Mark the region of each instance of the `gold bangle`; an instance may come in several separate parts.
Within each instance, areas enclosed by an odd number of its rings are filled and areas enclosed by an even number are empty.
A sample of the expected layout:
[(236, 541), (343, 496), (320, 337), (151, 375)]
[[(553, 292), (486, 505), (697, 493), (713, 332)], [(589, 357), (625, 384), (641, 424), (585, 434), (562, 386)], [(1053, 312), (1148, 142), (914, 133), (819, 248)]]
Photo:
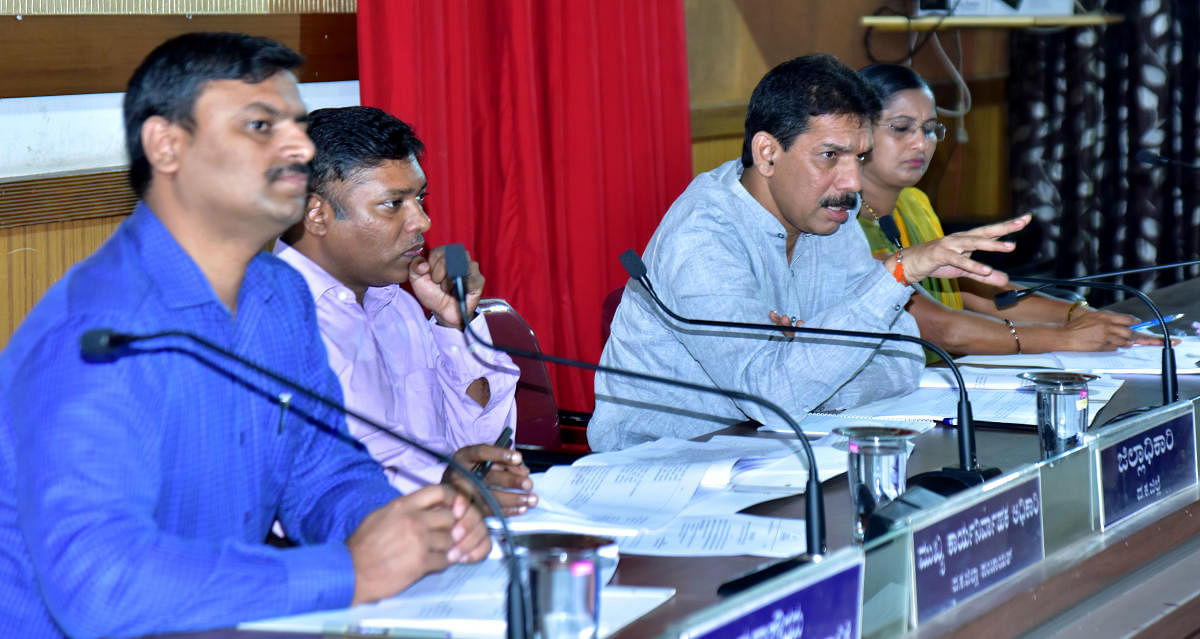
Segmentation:
[(1067, 313), (1067, 322), (1071, 322), (1074, 311), (1081, 308), (1088, 307), (1088, 304), (1086, 300), (1079, 300), (1073, 303), (1072, 303)]
[(1012, 336), (1015, 341), (1016, 347), (1016, 354), (1022, 354), (1021, 344), (1018, 333), (1012, 321), (1008, 319), (1003, 319)]

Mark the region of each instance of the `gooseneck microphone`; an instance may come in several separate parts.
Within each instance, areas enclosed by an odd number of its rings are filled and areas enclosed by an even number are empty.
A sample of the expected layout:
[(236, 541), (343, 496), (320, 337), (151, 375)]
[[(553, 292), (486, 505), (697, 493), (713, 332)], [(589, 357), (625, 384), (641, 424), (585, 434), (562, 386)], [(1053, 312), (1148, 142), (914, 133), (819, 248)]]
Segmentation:
[[(734, 391), (574, 360), (546, 354), (498, 345), (485, 341), (464, 321), (464, 328), (474, 341), (487, 348), (512, 355), (645, 381), (663, 384), (755, 403), (780, 416), (794, 431), (801, 443), (809, 469), (805, 496), (806, 516), (806, 556), (788, 559), (771, 565), (766, 569), (724, 584), (718, 593), (724, 595), (739, 591), (821, 556), (825, 551), (826, 532), (823, 493), (818, 474), (816, 458), (810, 443), (798, 424), (784, 409), (766, 399), (738, 391)], [(446, 274), (452, 280), (463, 319), (467, 317), (465, 282), (468, 271), (468, 263), (465, 250), (460, 243), (444, 246)]]
[[(262, 366), (194, 333), (178, 330), (171, 330), (142, 334), (121, 333), (107, 328), (86, 330), (81, 339), (81, 356), (91, 361), (113, 361), (126, 355), (135, 355), (154, 351), (133, 351), (125, 348), (136, 342), (166, 338), (178, 338), (189, 341), (274, 381), (326, 407), (357, 419), (378, 431), (418, 450), (449, 466), (471, 482), (499, 522), (503, 533), (502, 544), (508, 565), (510, 579), (507, 606), (508, 639), (528, 639), (531, 635), (531, 608), (520, 574), (518, 559), (512, 547), (512, 536), (500, 505), (480, 477), (447, 455), (391, 430), (372, 419), (346, 407), (341, 403), (325, 396), (279, 373)], [(353, 437), (332, 427), (328, 432), (350, 443), (357, 445)], [(258, 386), (243, 377), (240, 380), (253, 386)]]
[(1200, 164), (1194, 163), (1189, 163), (1155, 153), (1147, 149), (1143, 149), (1136, 152), (1135, 159), (1140, 163), (1150, 166), (1164, 166), (1173, 165), (1194, 170), (1200, 170)]
[(620, 257), (620, 261), (632, 278), (643, 286), (658, 307), (676, 321), (691, 325), (764, 331), (775, 333), (784, 330), (815, 334), (903, 341), (919, 344), (935, 352), (944, 360), (956, 379), (959, 392), (957, 429), (959, 454), (959, 468), (947, 467), (941, 470), (915, 476), (907, 481), (910, 485), (927, 487), (935, 492), (946, 494), (959, 488), (976, 485), (1000, 474), (999, 468), (980, 467), (977, 460), (973, 420), (966, 385), (957, 366), (949, 354), (935, 344), (921, 338), (899, 333), (881, 333), (799, 326), (786, 328), (774, 325), (686, 318), (674, 312), (657, 296), (648, 277), (645, 264), (634, 250), (627, 250)]
[[(1120, 272), (1074, 278), (1058, 279), (1030, 277), (1018, 277), (1013, 280), (1049, 286), (1088, 286), (1110, 290), (1118, 290), (1131, 293), (1139, 298), (1149, 307), (1156, 317), (1163, 333), (1163, 345), (1161, 375), (1162, 381), (1163, 406), (1172, 403), (1178, 399), (1176, 368), (1174, 354), (1166, 323), (1156, 304), (1142, 291), (1131, 285), (1091, 281), (1099, 278), (1125, 274)], [(1014, 304), (1025, 295), (1014, 295), (1027, 291), (1031, 292), (1036, 289), (1023, 289), (1016, 291), (1008, 291), (996, 295), (993, 300), (998, 308), (1005, 308)], [(1190, 262), (1160, 267), (1149, 267), (1135, 270), (1156, 270), (1173, 266), (1186, 265)]]
[[(998, 308), (1004, 308), (1011, 306), (1024, 297), (1054, 286), (1078, 286), (1084, 283), (1099, 279), (1104, 279), (1132, 274), (1165, 270), (1190, 266), (1200, 265), (1200, 260), (1191, 260), (1169, 264), (1148, 266), (1090, 275), (1051, 281), (1027, 288), (1003, 291), (995, 296), (994, 300)], [(1033, 283), (1030, 278), (1010, 278), (1015, 280)]]

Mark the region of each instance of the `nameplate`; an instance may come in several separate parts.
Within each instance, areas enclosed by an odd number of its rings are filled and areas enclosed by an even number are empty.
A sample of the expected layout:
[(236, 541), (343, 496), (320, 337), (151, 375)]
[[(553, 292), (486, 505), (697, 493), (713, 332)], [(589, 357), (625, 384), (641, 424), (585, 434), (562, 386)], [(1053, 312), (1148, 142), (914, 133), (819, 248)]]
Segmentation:
[(806, 566), (785, 574), (715, 606), (724, 610), (711, 610), (697, 623), (686, 623), (687, 628), (674, 636), (696, 639), (763, 639), (781, 637), (802, 637), (806, 639), (858, 639), (861, 635), (861, 611), (863, 564), (860, 560), (810, 579), (804, 578), (804, 572), (821, 572), (819, 564)]
[(1039, 477), (1034, 477), (1004, 489), (921, 528), (913, 532), (916, 600), (918, 623), (929, 619), (1044, 558), (1044, 550)]
[(1196, 456), (1194, 414), (1189, 411), (1164, 423), (1146, 428), (1099, 451), (1101, 503), (1100, 526), (1103, 530), (1158, 502), (1179, 491), (1196, 484)]

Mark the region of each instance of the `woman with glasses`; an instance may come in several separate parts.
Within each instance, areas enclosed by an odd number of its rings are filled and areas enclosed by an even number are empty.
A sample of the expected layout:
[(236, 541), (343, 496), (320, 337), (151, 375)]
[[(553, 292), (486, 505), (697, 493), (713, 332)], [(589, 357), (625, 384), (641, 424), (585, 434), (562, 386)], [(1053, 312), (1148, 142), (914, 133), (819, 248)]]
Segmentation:
[[(1148, 336), (1136, 334), (1127, 327), (1138, 321), (1136, 317), (1094, 310), (1081, 301), (1071, 302), (1038, 294), (1027, 296), (1011, 308), (997, 309), (992, 298), (1003, 289), (967, 279), (927, 278), (920, 283), (930, 295), (913, 295), (908, 309), (916, 319), (923, 337), (956, 354), (1036, 353), (1062, 350), (1095, 351), (1112, 350), (1135, 343), (1162, 343)], [(914, 186), (926, 172), (938, 142), (945, 138), (946, 127), (937, 121), (933, 93), (925, 81), (909, 67), (890, 64), (874, 64), (858, 72), (877, 92), (884, 106), (874, 131), (874, 149), (862, 169), (862, 203), (858, 217), (874, 256), (883, 260), (899, 249), (942, 237), (943, 230), (926, 194)]]

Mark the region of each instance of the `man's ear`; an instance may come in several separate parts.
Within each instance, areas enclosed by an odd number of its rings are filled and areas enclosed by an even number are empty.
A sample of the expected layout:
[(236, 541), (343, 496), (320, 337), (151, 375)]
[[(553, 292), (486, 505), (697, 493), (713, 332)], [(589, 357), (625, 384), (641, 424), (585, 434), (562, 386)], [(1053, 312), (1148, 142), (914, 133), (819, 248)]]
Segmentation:
[(177, 125), (170, 122), (162, 116), (155, 115), (146, 119), (141, 128), (141, 142), (144, 154), (153, 171), (157, 173), (172, 174), (179, 169), (179, 153), (182, 147), (184, 135), (183, 129)]
[(754, 167), (762, 177), (771, 177), (774, 173), (774, 160), (778, 154), (782, 152), (782, 147), (774, 136), (764, 131), (758, 131), (751, 139), (750, 149)]
[(328, 230), (328, 226), (334, 218), (334, 212), (331, 205), (327, 200), (317, 193), (310, 193), (306, 201), (305, 210), (302, 222), (306, 233), (316, 236), (324, 236)]

